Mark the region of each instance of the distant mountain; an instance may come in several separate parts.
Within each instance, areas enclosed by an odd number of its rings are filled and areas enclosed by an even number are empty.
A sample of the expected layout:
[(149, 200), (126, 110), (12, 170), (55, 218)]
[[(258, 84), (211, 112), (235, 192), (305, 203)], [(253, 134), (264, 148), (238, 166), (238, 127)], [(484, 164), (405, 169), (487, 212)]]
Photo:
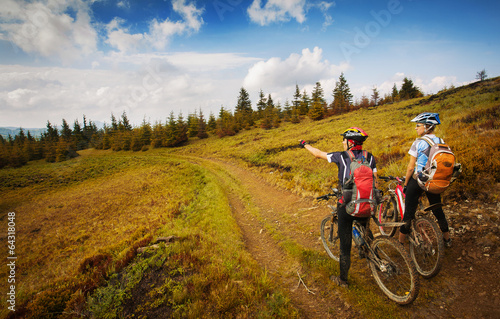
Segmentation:
[[(4, 138), (8, 138), (9, 134), (13, 137), (19, 134), (21, 128), (17, 127), (0, 127), (0, 135)], [(32, 136), (35, 137), (40, 137), (46, 130), (46, 128), (22, 128), (25, 134), (27, 135), (28, 130)]]
[[(17, 127), (0, 127), (0, 135), (4, 138), (8, 138), (9, 134), (13, 137), (19, 134), (21, 128)], [(35, 137), (39, 137), (48, 129), (46, 128), (22, 128), (26, 136), (28, 131), (29, 131), (32, 136)], [(100, 121), (91, 121), (96, 125), (97, 129), (101, 129), (104, 127), (105, 123)], [(59, 130), (60, 130), (60, 126), (54, 126)], [(71, 129), (73, 124), (69, 124)], [(84, 123), (80, 123), (81, 126)]]

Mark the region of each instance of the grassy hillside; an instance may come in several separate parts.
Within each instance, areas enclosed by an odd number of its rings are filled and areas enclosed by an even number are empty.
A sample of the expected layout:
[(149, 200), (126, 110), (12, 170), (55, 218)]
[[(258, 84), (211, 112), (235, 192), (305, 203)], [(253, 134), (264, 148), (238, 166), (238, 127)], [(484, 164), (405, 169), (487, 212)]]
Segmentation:
[[(0, 253), (7, 257), (7, 212), (15, 212), (16, 234), (16, 314), (2, 308), (0, 315), (34, 318), (72, 317), (78, 315), (112, 318), (141, 314), (156, 318), (155, 311), (167, 311), (173, 317), (296, 317), (299, 313), (283, 291), (253, 259), (245, 249), (242, 235), (232, 215), (228, 200), (228, 192), (237, 192), (244, 201), (246, 194), (237, 180), (209, 163), (200, 164), (203, 158), (215, 158), (234, 163), (259, 174), (272, 183), (304, 196), (321, 194), (337, 183), (335, 166), (314, 158), (306, 151), (298, 147), (298, 141), (303, 138), (324, 151), (341, 150), (340, 132), (351, 126), (359, 126), (369, 133), (366, 147), (377, 157), (379, 174), (403, 175), (408, 158), (406, 153), (416, 136), (411, 118), (423, 111), (439, 112), (443, 123), (436, 132), (450, 144), (464, 168), (463, 176), (446, 194), (446, 198), (498, 200), (500, 175), (500, 77), (491, 80), (442, 92), (434, 96), (362, 110), (316, 122), (306, 121), (299, 124), (283, 124), (280, 128), (270, 130), (252, 129), (231, 137), (194, 140), (187, 146), (175, 149), (158, 149), (142, 152), (82, 151), (80, 157), (61, 163), (31, 162), (23, 168), (0, 170), (0, 219), (3, 226)], [(151, 245), (158, 236), (174, 236), (177, 240), (169, 245), (161, 243), (137, 257), (136, 248)], [(398, 315), (393, 306), (377, 302), (377, 311)], [(8, 272), (4, 263), (0, 276), (0, 281), (6, 282)], [(2, 294), (6, 294), (6, 286), (2, 285)]]
[(308, 152), (298, 147), (298, 141), (302, 138), (315, 147), (327, 152), (342, 150), (340, 134), (348, 127), (354, 126), (363, 128), (370, 135), (364, 146), (377, 157), (379, 174), (404, 175), (408, 159), (407, 153), (416, 136), (415, 125), (409, 121), (421, 112), (438, 112), (442, 121), (435, 133), (447, 142), (455, 153), (459, 162), (463, 164), (463, 173), (461, 179), (452, 186), (445, 196), (475, 199), (498, 200), (498, 185), (500, 179), (500, 76), (490, 80), (444, 91), (432, 96), (361, 110), (315, 122), (307, 120), (299, 124), (284, 124), (280, 128), (266, 131), (261, 129), (245, 131), (231, 138), (200, 140), (178, 150), (178, 153), (233, 159), (244, 162), (250, 167), (260, 170), (267, 178), (276, 184), (304, 195), (322, 193), (332, 185), (336, 185), (336, 167), (321, 160), (314, 159)]

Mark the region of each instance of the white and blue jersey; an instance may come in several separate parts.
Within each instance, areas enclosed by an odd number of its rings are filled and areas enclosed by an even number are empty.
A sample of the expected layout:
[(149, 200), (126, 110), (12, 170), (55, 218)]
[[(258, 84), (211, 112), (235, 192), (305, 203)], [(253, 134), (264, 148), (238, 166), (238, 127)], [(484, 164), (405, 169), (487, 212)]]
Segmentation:
[[(408, 153), (417, 159), (415, 168), (415, 172), (417, 173), (421, 172), (427, 163), (430, 150), (430, 145), (426, 141), (421, 139), (422, 138), (417, 138), (412, 145)], [(440, 143), (443, 141), (437, 137), (433, 134), (427, 134), (423, 136), (432, 139), (436, 143)]]

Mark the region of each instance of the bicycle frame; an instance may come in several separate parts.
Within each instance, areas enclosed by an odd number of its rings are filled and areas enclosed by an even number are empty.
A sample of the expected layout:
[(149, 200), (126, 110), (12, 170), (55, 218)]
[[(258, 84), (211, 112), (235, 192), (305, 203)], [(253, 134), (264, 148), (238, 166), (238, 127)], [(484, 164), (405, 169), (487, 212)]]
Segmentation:
[[(400, 214), (401, 220), (403, 220), (405, 209), (405, 195), (403, 191), (402, 181), (400, 178), (396, 178), (396, 183), (395, 181), (396, 186), (393, 188), (390, 187), (395, 184), (393, 183), (389, 184), (389, 193), (392, 195), (390, 196), (395, 198), (397, 205), (397, 210)], [(380, 210), (384, 209), (383, 205), (380, 205)]]

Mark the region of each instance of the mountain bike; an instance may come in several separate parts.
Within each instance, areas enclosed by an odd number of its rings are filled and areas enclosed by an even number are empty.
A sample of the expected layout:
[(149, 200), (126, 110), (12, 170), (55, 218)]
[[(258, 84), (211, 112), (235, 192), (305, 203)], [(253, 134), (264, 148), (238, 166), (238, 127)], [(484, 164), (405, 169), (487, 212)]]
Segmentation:
[[(353, 239), (362, 256), (367, 259), (370, 269), (377, 284), (387, 297), (398, 304), (404, 305), (412, 303), (418, 296), (420, 286), (418, 273), (408, 253), (398, 241), (393, 238), (385, 236), (379, 236), (373, 239), (369, 236), (358, 220), (353, 221)], [(320, 229), (323, 245), (328, 255), (338, 263), (340, 254), (340, 241), (338, 235), (338, 218), (336, 205), (330, 205), (331, 213), (322, 220)], [(333, 193), (331, 193), (318, 197), (317, 200), (328, 200), (334, 198), (340, 199), (343, 195), (337, 189), (333, 189)], [(377, 218), (372, 213), (372, 217), (376, 224), (379, 225)]]
[[(420, 198), (419, 206), (414, 219), (411, 224), (411, 230), (408, 236), (409, 242), (409, 249), (410, 255), (415, 264), (417, 271), (425, 278), (431, 278), (437, 275), (441, 268), (444, 249), (443, 237), (438, 225), (435, 221), (425, 215), (434, 208), (443, 204), (441, 203), (435, 204), (424, 208)], [(398, 226), (392, 225), (403, 220), (405, 205), (405, 196), (403, 190), (404, 179), (398, 177), (388, 176), (379, 176), (379, 179), (388, 181), (388, 194), (382, 197), (382, 201), (378, 209), (378, 220), (381, 225), (379, 228), (382, 235), (391, 236), (395, 235)]]

